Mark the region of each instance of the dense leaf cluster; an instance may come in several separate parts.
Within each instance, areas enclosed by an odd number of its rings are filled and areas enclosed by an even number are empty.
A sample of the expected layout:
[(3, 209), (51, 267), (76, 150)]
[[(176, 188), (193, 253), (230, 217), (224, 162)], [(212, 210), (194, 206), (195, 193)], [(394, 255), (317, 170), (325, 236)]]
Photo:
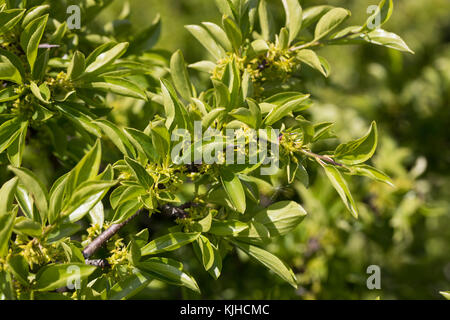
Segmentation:
[[(392, 185), (388, 175), (365, 163), (374, 155), (379, 140), (375, 121), (363, 137), (339, 145), (334, 151), (316, 150), (321, 141), (334, 137), (330, 121), (316, 123), (306, 119), (301, 113), (312, 106), (310, 95), (291, 90), (293, 84), (304, 67), (315, 69), (326, 77), (331, 72), (328, 62), (316, 53), (316, 49), (329, 45), (369, 43), (411, 52), (400, 37), (380, 28), (392, 15), (393, 1), (382, 0), (377, 8), (381, 23), (375, 30), (370, 28), (374, 15), (360, 26), (340, 27), (350, 15), (348, 9), (320, 6), (303, 9), (297, 0), (281, 0), (286, 15), (285, 26), (277, 28), (265, 0), (216, 0), (223, 18), (221, 26), (209, 22), (186, 27), (208, 52), (212, 59), (187, 65), (180, 50), (169, 56), (152, 49), (160, 32), (160, 19), (144, 30), (130, 35), (128, 25), (112, 25), (108, 34), (97, 34), (87, 26), (78, 31), (68, 29), (59, 11), (43, 1), (0, 1), (0, 152), (8, 169), (14, 177), (4, 182), (0, 192), (0, 296), (7, 299), (58, 298), (91, 299), (116, 299), (131, 298), (154, 279), (200, 292), (196, 280), (182, 263), (165, 254), (190, 244), (206, 272), (217, 280), (222, 272), (222, 261), (233, 248), (243, 251), (294, 287), (298, 285), (294, 272), (282, 261), (263, 247), (275, 238), (289, 234), (307, 215), (302, 206), (294, 201), (277, 201), (271, 177), (260, 174), (260, 169), (268, 165), (263, 158), (255, 164), (230, 164), (220, 161), (226, 151), (227, 129), (235, 129), (244, 139), (245, 150), (231, 150), (236, 156), (240, 151), (247, 160), (253, 156), (248, 150), (253, 141), (248, 132), (278, 129), (280, 136), (266, 135), (265, 140), (279, 146), (279, 157), (275, 159), (289, 183), (299, 182), (308, 187), (308, 168), (316, 165), (322, 168), (350, 213), (357, 219), (358, 210), (345, 178), (355, 174)], [(124, 128), (108, 118), (110, 96), (124, 96), (152, 105), (156, 111), (144, 129)], [(35, 172), (22, 166), (23, 152), (36, 140), (51, 151), (51, 156), (68, 169), (48, 189)], [(96, 244), (107, 232), (130, 221), (137, 213), (149, 216), (167, 214), (175, 224), (162, 236), (150, 240), (148, 228), (122, 238), (113, 233), (97, 249)], [(202, 138), (179, 151), (173, 138), (180, 130), (195, 135), (195, 121), (201, 123)], [(211, 87), (200, 93), (191, 80), (189, 68), (209, 73)], [(91, 21), (110, 1), (81, 1), (83, 15)], [(190, 162), (197, 149), (210, 150), (217, 161), (211, 164)], [(80, 282), (76, 291), (69, 287), (75, 270)], [(104, 155), (118, 152), (120, 159), (105, 160)], [(125, 22), (129, 13), (126, 7), (121, 15)], [(64, 1), (57, 5), (64, 9)]]

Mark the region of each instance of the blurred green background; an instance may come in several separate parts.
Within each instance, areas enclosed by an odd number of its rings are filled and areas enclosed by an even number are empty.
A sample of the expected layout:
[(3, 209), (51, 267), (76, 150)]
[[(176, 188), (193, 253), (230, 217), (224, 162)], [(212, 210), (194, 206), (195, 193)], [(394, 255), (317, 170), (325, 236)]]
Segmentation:
[[(311, 92), (316, 103), (307, 116), (313, 120), (336, 122), (335, 133), (344, 140), (363, 135), (372, 120), (377, 120), (382, 137), (374, 161), (377, 167), (391, 175), (396, 185), (395, 189), (364, 179), (352, 179), (351, 186), (361, 212), (359, 220), (353, 219), (345, 209), (336, 193), (320, 173), (313, 170), (310, 189), (298, 185), (289, 188), (284, 181), (279, 180), (279, 199), (298, 199), (310, 214), (293, 233), (269, 245), (268, 249), (292, 266), (301, 283), (297, 291), (237, 251), (226, 258), (221, 278), (215, 282), (202, 269), (189, 248), (176, 253), (197, 279), (203, 292), (201, 296), (155, 282), (140, 294), (140, 298), (277, 299), (423, 299), (440, 299), (439, 290), (450, 290), (450, 102), (450, 0), (394, 0), (394, 14), (385, 28), (400, 35), (416, 54), (412, 55), (372, 46), (329, 47), (321, 51), (332, 67), (332, 75), (327, 79), (305, 66), (299, 91)], [(205, 51), (182, 26), (207, 21), (220, 22), (220, 16), (212, 0), (131, 0), (131, 20), (134, 27), (139, 29), (148, 26), (159, 12), (162, 18), (162, 37), (155, 48), (171, 51), (181, 49), (190, 64), (205, 58)], [(347, 25), (362, 23), (367, 18), (366, 8), (378, 1), (359, 0), (301, 1), (304, 8), (319, 4), (330, 4), (351, 9), (353, 15)], [(366, 269), (370, 265), (379, 265), (381, 269), (381, 290), (368, 290)], [(104, 25), (119, 17), (124, 1), (115, 1), (112, 5), (98, 17), (98, 25)], [(152, 113), (144, 108), (135, 109), (130, 125), (143, 126), (136, 119), (149, 119), (142, 115)], [(281, 1), (273, 0), (273, 8), (280, 27), (284, 21)], [(199, 76), (197, 82), (204, 87), (209, 85), (208, 80)]]

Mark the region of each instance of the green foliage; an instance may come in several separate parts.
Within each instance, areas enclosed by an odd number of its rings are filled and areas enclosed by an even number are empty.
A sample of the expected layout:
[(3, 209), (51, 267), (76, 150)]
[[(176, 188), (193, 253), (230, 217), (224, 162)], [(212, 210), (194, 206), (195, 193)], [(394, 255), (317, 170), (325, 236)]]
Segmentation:
[[(345, 176), (362, 176), (392, 185), (391, 179), (380, 170), (366, 163), (373, 157), (379, 140), (376, 122), (372, 123), (366, 136), (327, 149), (333, 122), (316, 121), (306, 113), (315, 108), (311, 94), (300, 90), (294, 81), (313, 68), (327, 78), (330, 74), (329, 62), (317, 53), (320, 48), (335, 45), (369, 43), (408, 52), (413, 52), (398, 35), (381, 29), (372, 30), (368, 26), (373, 16), (358, 26), (342, 27), (352, 13), (345, 8), (326, 6), (303, 8), (298, 0), (284, 0), (276, 5), (284, 10), (283, 26), (273, 15), (269, 1), (240, 0), (228, 1), (216, 0), (221, 15), (221, 24), (206, 22), (185, 27), (206, 50), (209, 59), (188, 65), (181, 50), (171, 53), (154, 48), (165, 22), (158, 15), (148, 28), (132, 33), (129, 8), (126, 4), (117, 20), (100, 29), (93, 21), (112, 1), (80, 1), (84, 22), (81, 30), (69, 30), (60, 12), (65, 12), (66, 0), (50, 6), (48, 1), (0, 1), (0, 149), (2, 165), (6, 170), (0, 194), (0, 297), (24, 299), (131, 299), (156, 283), (184, 287), (199, 295), (201, 288), (191, 265), (197, 265), (217, 282), (228, 272), (226, 261), (245, 255), (275, 273), (279, 279), (297, 289), (300, 280), (294, 271), (271, 251), (272, 246), (294, 232), (308, 214), (299, 202), (280, 196), (278, 180), (286, 181), (290, 188), (304, 190), (318, 169), (322, 170), (350, 213), (357, 219), (360, 210)], [(238, 129), (248, 148), (251, 144), (250, 131), (279, 130), (280, 136), (268, 134), (258, 140), (280, 144), (279, 169), (270, 176), (260, 174), (258, 169), (267, 168), (266, 158), (255, 164), (228, 164), (220, 161), (226, 152), (227, 129)], [(113, 233), (102, 249), (86, 254), (101, 233), (126, 224), (137, 214), (147, 215), (151, 231), (134, 220), (129, 232)], [(182, 128), (189, 134), (195, 134), (195, 121), (201, 122), (201, 137), (186, 149), (178, 150), (174, 139)], [(214, 164), (192, 162), (191, 155), (199, 149), (216, 151)], [(380, 1), (381, 25), (390, 19), (393, 7), (392, 1)], [(61, 293), (55, 290), (68, 286), (73, 270), (77, 270), (80, 287)], [(197, 261), (176, 253), (186, 252), (191, 245)], [(35, 148), (42, 150), (32, 164), (28, 155)], [(131, 113), (135, 108), (141, 110), (134, 120)], [(41, 172), (48, 162), (50, 174)], [(245, 151), (244, 159), (255, 156)], [(308, 208), (309, 215), (314, 215), (314, 208)], [(153, 233), (153, 224), (160, 229)]]

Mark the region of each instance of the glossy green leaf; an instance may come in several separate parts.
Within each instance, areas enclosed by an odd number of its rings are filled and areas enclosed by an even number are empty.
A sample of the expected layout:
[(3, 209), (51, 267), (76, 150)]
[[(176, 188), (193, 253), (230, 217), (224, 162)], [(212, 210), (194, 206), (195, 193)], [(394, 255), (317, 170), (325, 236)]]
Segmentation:
[[(292, 112), (296, 112), (301, 111), (306, 109), (310, 106), (308, 98), (311, 95), (307, 94), (297, 94), (294, 96), (292, 96), (287, 99), (286, 102), (277, 106), (271, 110), (264, 120), (265, 125), (269, 126), (280, 120)], [(267, 100), (270, 101), (272, 100)]]
[(253, 220), (262, 224), (268, 229), (272, 237), (277, 236), (284, 235), (290, 232), (295, 229), (300, 222), (304, 219), (307, 214), (301, 205), (293, 201), (282, 201), (273, 204), (263, 210), (259, 212), (254, 216)]
[[(110, 49), (99, 54), (95, 58), (92, 62), (87, 65), (85, 72), (88, 73), (101, 73), (101, 71), (118, 59), (125, 53), (129, 45), (126, 41), (125, 43), (121, 43), (117, 44)], [(89, 56), (86, 63), (90, 62)]]
[(360, 164), (362, 165), (358, 165), (350, 167), (351, 173), (351, 174), (369, 177), (370, 179), (385, 183), (392, 187), (394, 187), (394, 185), (391, 179), (391, 178), (381, 171), (371, 166), (364, 164)]
[(241, 213), (244, 213), (246, 209), (246, 199), (244, 190), (242, 184), (237, 175), (226, 169), (222, 169), (220, 174), (220, 178), (224, 189), (228, 197), (235, 210)]
[(267, 41), (271, 41), (273, 40), (275, 31), (274, 30), (274, 20), (269, 7), (268, 2), (267, 0), (260, 0), (258, 9), (259, 19), (262, 35), (263, 39)]
[(130, 168), (134, 174), (135, 177), (143, 187), (147, 190), (149, 190), (152, 186), (154, 182), (154, 180), (150, 175), (140, 163), (128, 157), (124, 157), (127, 164)]
[(204, 266), (205, 270), (209, 272), (213, 278), (217, 280), (220, 276), (222, 268), (222, 258), (219, 251), (217, 247), (211, 243), (207, 237), (201, 235), (193, 244), (195, 253)]
[(29, 191), (32, 196), (40, 214), (41, 220), (44, 224), (47, 220), (48, 204), (48, 192), (46, 188), (33, 172), (28, 169), (24, 168), (18, 168), (11, 166), (7, 167), (18, 177), (20, 181), (23, 185), (25, 189)]
[(325, 77), (328, 77), (328, 73), (324, 68), (322, 64), (322, 63), (317, 55), (314, 51), (308, 49), (304, 49), (297, 52), (296, 58), (302, 62), (317, 70), (322, 73)]
[(328, 35), (332, 31), (336, 28), (348, 18), (352, 14), (348, 10), (341, 8), (334, 8), (329, 11), (321, 17), (315, 28), (314, 39), (316, 41), (321, 39)]
[(85, 58), (84, 54), (77, 50), (74, 54), (70, 64), (69, 65), (67, 71), (67, 75), (70, 79), (74, 80), (81, 76), (84, 73), (85, 69)]
[(170, 66), (172, 78), (176, 89), (178, 92), (184, 99), (189, 101), (193, 94), (192, 90), (192, 86), (187, 70), (185, 61), (182, 52), (179, 50), (172, 55), (170, 62)]
[(150, 284), (149, 283), (154, 279), (149, 274), (139, 272), (137, 269), (134, 269), (132, 274), (120, 281), (116, 282), (110, 290), (109, 295), (109, 300), (126, 300), (131, 298), (137, 294)]
[(15, 191), (17, 186), (18, 180), (17, 178), (13, 178), (4, 184), (0, 190), (0, 199), (2, 199), (0, 202), (0, 258), (4, 258), (8, 252), (9, 242), (12, 232), (15, 219), (17, 214), (17, 210), (13, 210), (13, 206), (12, 205), (14, 198)]
[(1, 153), (11, 146), (15, 141), (24, 131), (28, 124), (28, 122), (23, 122), (18, 118), (14, 118), (4, 122), (0, 127), (0, 153)]
[(338, 193), (345, 205), (354, 217), (357, 218), (358, 216), (358, 210), (347, 183), (342, 175), (339, 170), (335, 167), (331, 165), (322, 164), (327, 176), (331, 183)]
[(41, 224), (26, 217), (20, 216), (22, 217), (17, 217), (14, 223), (13, 231), (18, 234), (24, 235), (32, 237), (37, 237), (41, 236), (42, 232), (42, 228)]
[(235, 245), (246, 253), (253, 258), (262, 264), (267, 268), (272, 271), (295, 288), (297, 288), (297, 281), (295, 276), (292, 270), (283, 263), (279, 258), (267, 251), (256, 246), (237, 241), (232, 241)]
[(52, 264), (41, 268), (36, 276), (36, 289), (39, 291), (52, 291), (62, 287), (65, 287), (69, 284), (75, 285), (75, 281), (78, 279), (80, 280), (84, 280), (96, 270), (96, 267), (87, 265), (80, 263), (70, 263), (68, 264)]
[(196, 240), (200, 235), (200, 233), (188, 233), (176, 232), (174, 233), (170, 233), (151, 241), (145, 246), (141, 248), (141, 252), (142, 256), (158, 254), (161, 253), (175, 250), (192, 242)]
[(240, 233), (248, 229), (249, 225), (246, 223), (236, 220), (225, 220), (223, 221), (213, 220), (209, 233), (220, 236), (236, 236)]
[(186, 28), (208, 51), (216, 60), (218, 60), (225, 57), (225, 51), (214, 39), (205, 29), (199, 26), (195, 25), (190, 25), (186, 26)]
[(47, 14), (32, 21), (28, 24), (22, 33), (20, 39), (20, 43), (22, 48), (26, 54), (31, 70), (33, 71), (38, 52), (38, 47), (40, 43), (42, 37), (48, 20), (48, 14)]
[(388, 32), (382, 29), (377, 29), (366, 34), (361, 35), (361, 39), (367, 42), (374, 44), (383, 46), (401, 51), (408, 52), (414, 54), (414, 51), (411, 50), (401, 37), (394, 33)]
[(241, 31), (233, 19), (227, 16), (224, 16), (222, 22), (226, 33), (228, 38), (231, 42), (233, 48), (237, 53), (243, 41), (243, 37)]
[(292, 43), (296, 38), (301, 30), (302, 22), (302, 8), (298, 0), (282, 0), (282, 1), (286, 15), (286, 26), (289, 31), (289, 39), (288, 44)]
[(227, 33), (219, 26), (213, 23), (209, 22), (202, 22), (202, 24), (210, 33), (218, 43), (221, 46), (228, 52), (232, 51), (233, 47), (229, 39), (228, 38)]
[(9, 258), (7, 263), (8, 265), (8, 269), (11, 270), (14, 277), (14, 279), (18, 280), (21, 284), (25, 286), (29, 286), (29, 282), (28, 278), (29, 274), (29, 269), (28, 264), (24, 257), (21, 255), (14, 255)]
[(68, 194), (71, 195), (74, 190), (82, 183), (96, 177), (99, 171), (102, 153), (102, 150), (100, 140), (97, 140), (94, 146), (80, 161), (71, 172), (67, 184), (68, 184), (66, 189)]
[(8, 9), (10, 10), (6, 10), (0, 11), (0, 34), (3, 34), (10, 30), (20, 21), (24, 14), (26, 10), (24, 9)]
[(349, 165), (354, 165), (362, 163), (368, 160), (372, 157), (376, 150), (378, 141), (378, 133), (376, 123), (372, 122), (371, 126), (367, 134), (359, 139), (340, 145), (336, 148), (335, 152), (335, 156), (338, 161), (344, 164)]
[(151, 258), (147, 260), (139, 263), (138, 268), (159, 280), (166, 282), (173, 285), (184, 286), (196, 292), (200, 293), (200, 290), (194, 278), (190, 276), (190, 275), (183, 271), (183, 265), (176, 261), (170, 259), (164, 258)]
[(100, 119), (95, 121), (95, 122), (116, 146), (124, 155), (131, 157), (135, 157), (135, 151), (133, 146), (124, 133), (121, 129), (111, 122), (103, 119)]

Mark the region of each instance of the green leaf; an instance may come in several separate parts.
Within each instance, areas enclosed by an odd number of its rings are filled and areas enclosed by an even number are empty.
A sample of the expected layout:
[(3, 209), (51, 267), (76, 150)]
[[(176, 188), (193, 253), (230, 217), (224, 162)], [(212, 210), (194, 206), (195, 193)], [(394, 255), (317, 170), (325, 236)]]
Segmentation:
[(317, 55), (314, 51), (308, 49), (304, 49), (297, 52), (296, 58), (302, 62), (317, 70), (322, 73), (325, 77), (328, 77), (328, 73), (322, 64), (322, 63)]
[(67, 75), (70, 79), (74, 80), (81, 76), (84, 73), (85, 69), (85, 57), (83, 53), (77, 50), (74, 54), (70, 64), (69, 65), (67, 71)]
[(237, 212), (244, 213), (246, 209), (246, 199), (244, 190), (242, 184), (237, 175), (236, 175), (227, 169), (222, 169), (220, 173), (220, 177), (223, 187), (227, 194), (228, 198)]
[(149, 274), (157, 279), (168, 283), (173, 285), (184, 286), (196, 292), (200, 293), (200, 290), (194, 278), (193, 279), (190, 275), (183, 271), (183, 265), (180, 263), (171, 259), (163, 258), (151, 258), (147, 260), (139, 263), (137, 267), (144, 272)]
[(304, 219), (307, 214), (301, 205), (293, 201), (282, 201), (273, 204), (261, 211), (256, 214), (253, 218), (253, 220), (262, 224), (268, 229), (272, 237), (284, 235), (290, 232), (295, 229), (300, 222)]
[(35, 67), (32, 74), (33, 79), (37, 80), (38, 81), (42, 81), (45, 75), (47, 69), (50, 56), (50, 49), (46, 49), (46, 50), (39, 55), (38, 55), (37, 59), (35, 63)]
[(135, 214), (138, 210), (142, 208), (142, 203), (137, 200), (129, 200), (119, 205), (115, 211), (112, 221), (112, 223), (117, 224), (122, 222), (126, 220)]
[(248, 229), (249, 225), (246, 223), (236, 220), (223, 220), (219, 221), (217, 220), (213, 220), (209, 233), (220, 236), (236, 236), (240, 233)]
[(11, 270), (14, 277), (17, 280), (23, 285), (25, 286), (29, 286), (29, 282), (28, 278), (29, 274), (29, 269), (28, 264), (24, 257), (21, 255), (12, 255), (8, 260), (8, 269)]
[(63, 216), (67, 216), (68, 220), (73, 223), (80, 220), (93, 209), (96, 204), (101, 200), (111, 187), (113, 187), (118, 181), (109, 181), (99, 180), (97, 181), (87, 181), (81, 184), (73, 193), (69, 200), (66, 204), (63, 209)]
[(126, 300), (131, 298), (149, 285), (153, 278), (149, 274), (139, 272), (137, 269), (133, 269), (133, 274), (120, 281), (115, 283), (113, 287), (110, 290), (109, 300)]
[(299, 33), (301, 29), (302, 23), (302, 8), (298, 0), (282, 0), (286, 15), (286, 26), (289, 32), (289, 39), (288, 44), (290, 44), (295, 40)]
[(288, 96), (289, 93), (283, 93), (275, 96), (265, 101), (269, 103), (273, 103), (272, 100), (277, 100), (279, 96), (281, 98), (287, 97), (286, 102), (276, 106), (276, 107), (271, 110), (264, 120), (265, 125), (269, 126), (275, 123), (291, 113), (301, 111), (307, 109), (310, 105), (308, 98), (311, 96), (308, 94), (298, 94), (298, 93)]
[(448, 300), (450, 300), (450, 291), (440, 291), (439, 293), (445, 298)]
[(128, 157), (125, 157), (125, 161), (132, 171), (133, 172), (135, 177), (143, 187), (147, 190), (149, 190), (152, 186), (154, 182), (153, 178), (150, 175), (140, 163)]
[(102, 201), (100, 201), (89, 211), (89, 215), (92, 225), (96, 225), (100, 227), (101, 228), (103, 228), (104, 220), (105, 219), (104, 214), (104, 207)]
[(209, 128), (214, 122), (215, 120), (220, 118), (221, 117), (226, 113), (226, 109), (224, 108), (215, 108), (205, 116), (202, 119), (202, 127), (205, 129)]
[(34, 96), (39, 100), (45, 104), (49, 104), (50, 96), (50, 91), (44, 82), (39, 88), (35, 82), (31, 81), (30, 84), (30, 88)]
[(24, 9), (12, 9), (8, 10), (4, 10), (0, 12), (0, 35), (5, 33), (12, 29), (21, 19), (23, 16), (26, 10)]
[(193, 243), (194, 250), (197, 256), (202, 263), (206, 271), (210, 273), (213, 278), (217, 280), (220, 276), (222, 268), (222, 258), (219, 251), (217, 247), (212, 244), (205, 236), (201, 235), (197, 240), (197, 241)]
[(358, 165), (350, 167), (351, 173), (353, 175), (358, 175), (368, 177), (374, 180), (385, 183), (392, 187), (395, 187), (390, 177), (381, 171), (371, 166), (364, 164), (360, 164), (362, 165)]
[(310, 26), (316, 22), (325, 14), (333, 8), (333, 6), (327, 5), (320, 5), (318, 6), (314, 6), (306, 8), (303, 12), (302, 19), (303, 17), (302, 28), (303, 29), (304, 29)]
[(26, 129), (28, 125), (28, 122), (23, 122), (18, 118), (14, 118), (4, 122), (0, 127), (0, 153), (1, 153), (11, 146), (15, 141)]
[(77, 280), (84, 280), (96, 270), (96, 267), (80, 263), (70, 263), (66, 264), (54, 264), (46, 266), (40, 269), (36, 276), (36, 287), (37, 291), (51, 291), (55, 290), (59, 288), (65, 287), (69, 284), (74, 285)]
[(228, 38), (231, 42), (232, 46), (236, 53), (237, 52), (238, 52), (242, 43), (243, 39), (243, 37), (241, 31), (237, 25), (236, 24), (234, 20), (227, 16), (224, 16), (222, 20), (223, 26)]
[(371, 126), (367, 134), (359, 139), (340, 145), (336, 148), (335, 152), (335, 156), (338, 161), (344, 164), (349, 165), (354, 165), (362, 163), (368, 160), (372, 157), (376, 150), (378, 141), (378, 133), (376, 123), (372, 122)]
[(50, 8), (50, 5), (40, 5), (29, 10), (22, 21), (22, 28), (25, 28), (30, 22), (46, 13)]
[(228, 52), (232, 51), (233, 47), (229, 39), (228, 38), (227, 34), (221, 27), (216, 24), (209, 22), (202, 22), (202, 24), (210, 33), (214, 38), (217, 43), (221, 46)]
[(71, 172), (67, 184), (67, 194), (71, 195), (76, 188), (84, 182), (92, 179), (97, 176), (100, 167), (102, 152), (101, 144), (100, 140), (97, 140), (94, 146), (80, 161)]
[(172, 56), (170, 61), (170, 65), (171, 75), (176, 89), (179, 93), (185, 100), (189, 101), (193, 94), (192, 90), (192, 86), (187, 70), (185, 61), (181, 50), (177, 50)]
[(189, 129), (192, 125), (189, 120), (189, 116), (185, 107), (182, 103), (178, 98), (174, 89), (170, 82), (162, 78), (161, 83), (161, 87), (166, 118), (166, 126), (168, 130), (174, 126), (178, 126), (179, 129)]
[(358, 216), (358, 212), (356, 204), (352, 196), (349, 188), (344, 178), (338, 169), (332, 165), (328, 165), (321, 163), (322, 166), (325, 170), (326, 174), (334, 188), (335, 188), (345, 205), (354, 217), (357, 218)]
[(228, 0), (214, 0), (217, 7), (223, 16), (224, 15), (233, 16), (233, 12), (230, 6), (230, 1)]
[(220, 60), (220, 59), (225, 57), (226, 55), (225, 51), (213, 38), (205, 29), (199, 26), (195, 25), (188, 25), (184, 27), (201, 43), (216, 60)]
[(95, 121), (95, 122), (109, 138), (125, 156), (135, 157), (135, 151), (132, 145), (124, 133), (114, 124), (107, 120), (101, 119)]
[(207, 216), (200, 220), (196, 221), (193, 222), (191, 226), (194, 231), (199, 232), (207, 232), (210, 230), (212, 223), (212, 215), (210, 211)]
[(214, 70), (216, 66), (217, 65), (213, 62), (209, 61), (200, 61), (189, 65), (188, 67), (199, 71), (201, 72), (212, 73)]
[(297, 281), (295, 276), (292, 270), (283, 263), (279, 258), (267, 251), (256, 246), (237, 241), (233, 241), (231, 242), (250, 256), (255, 259), (262, 264), (267, 268), (272, 271), (295, 288), (297, 288)]
[[(86, 74), (90, 74), (94, 73), (98, 74), (108, 66), (121, 57), (126, 51), (130, 43), (124, 42), (126, 43), (121, 43), (117, 44), (110, 49), (99, 54), (95, 58), (92, 62), (87, 65), (85, 72)], [(86, 63), (90, 62), (93, 58), (88, 57)]]
[(24, 235), (32, 237), (40, 237), (42, 233), (42, 228), (41, 224), (26, 217), (21, 216), (23, 217), (17, 217), (14, 223), (13, 231), (18, 234)]
[(73, 235), (79, 231), (81, 230), (81, 226), (79, 224), (73, 223), (62, 223), (64, 224), (59, 224), (56, 229), (49, 233), (47, 240), (48, 243), (53, 243), (65, 238)]
[(414, 53), (400, 37), (394, 33), (388, 32), (382, 29), (377, 29), (366, 34), (360, 36), (363, 41), (382, 46), (395, 49), (401, 51), (408, 52), (414, 54)]
[(151, 241), (145, 246), (141, 250), (141, 254), (142, 256), (158, 254), (161, 253), (175, 250), (192, 242), (196, 240), (200, 235), (200, 233), (188, 233), (176, 232), (174, 233), (170, 233)]
[(50, 191), (49, 210), (48, 219), (50, 224), (52, 224), (59, 218), (61, 210), (63, 205), (63, 201), (65, 200), (65, 191), (69, 176), (69, 173), (60, 177), (53, 185)]
[(19, 69), (17, 68), (17, 64), (20, 64), (20, 60), (19, 62), (14, 59), (15, 56), (12, 54), (7, 54), (6, 55), (4, 51), (0, 51), (0, 80), (5, 80), (13, 82), (18, 84), (22, 84), (23, 80), (22, 79), (22, 75)]
[(260, 0), (258, 9), (259, 19), (263, 39), (266, 41), (272, 41), (274, 37), (275, 32), (274, 29), (274, 20), (270, 10), (268, 6), (267, 0)]
[(334, 8), (329, 11), (324, 15), (320, 19), (316, 26), (314, 38), (314, 41), (320, 40), (326, 36), (337, 27), (347, 19), (351, 14), (348, 10), (341, 8)]
[(17, 178), (13, 178), (4, 184), (0, 190), (0, 251), (0, 258), (4, 258), (8, 252), (9, 242), (12, 232), (15, 219), (17, 214), (17, 210), (13, 210), (13, 206), (12, 205), (14, 198), (15, 191), (17, 186), (18, 180)]
[(127, 79), (116, 77), (106, 76), (104, 77), (98, 78), (90, 82), (84, 82), (76, 86), (87, 89), (96, 90), (113, 93), (119, 95), (129, 97), (146, 101), (148, 100), (147, 96), (144, 90), (139, 86), (133, 82)]
[(144, 133), (138, 130), (132, 128), (128, 128), (124, 130), (128, 136), (130, 141), (138, 151), (146, 155), (147, 158), (152, 161), (156, 161), (159, 157), (158, 153), (153, 145), (152, 139)]
[(22, 48), (26, 54), (30, 67), (31, 71), (33, 71), (38, 52), (38, 47), (40, 43), (42, 37), (48, 20), (48, 14), (41, 17), (37, 18), (28, 24), (22, 33), (20, 39), (20, 43)]
[(254, 41), (250, 44), (248, 55), (247, 53), (249, 59), (252, 59), (261, 55), (266, 54), (269, 49), (269, 46), (265, 40), (259, 39)]
[(11, 166), (7, 167), (18, 177), (20, 181), (24, 186), (24, 188), (30, 192), (34, 198), (34, 202), (39, 211), (42, 223), (46, 223), (48, 216), (47, 217), (48, 208), (48, 193), (45, 187), (33, 172), (28, 169), (24, 168), (18, 168)]

